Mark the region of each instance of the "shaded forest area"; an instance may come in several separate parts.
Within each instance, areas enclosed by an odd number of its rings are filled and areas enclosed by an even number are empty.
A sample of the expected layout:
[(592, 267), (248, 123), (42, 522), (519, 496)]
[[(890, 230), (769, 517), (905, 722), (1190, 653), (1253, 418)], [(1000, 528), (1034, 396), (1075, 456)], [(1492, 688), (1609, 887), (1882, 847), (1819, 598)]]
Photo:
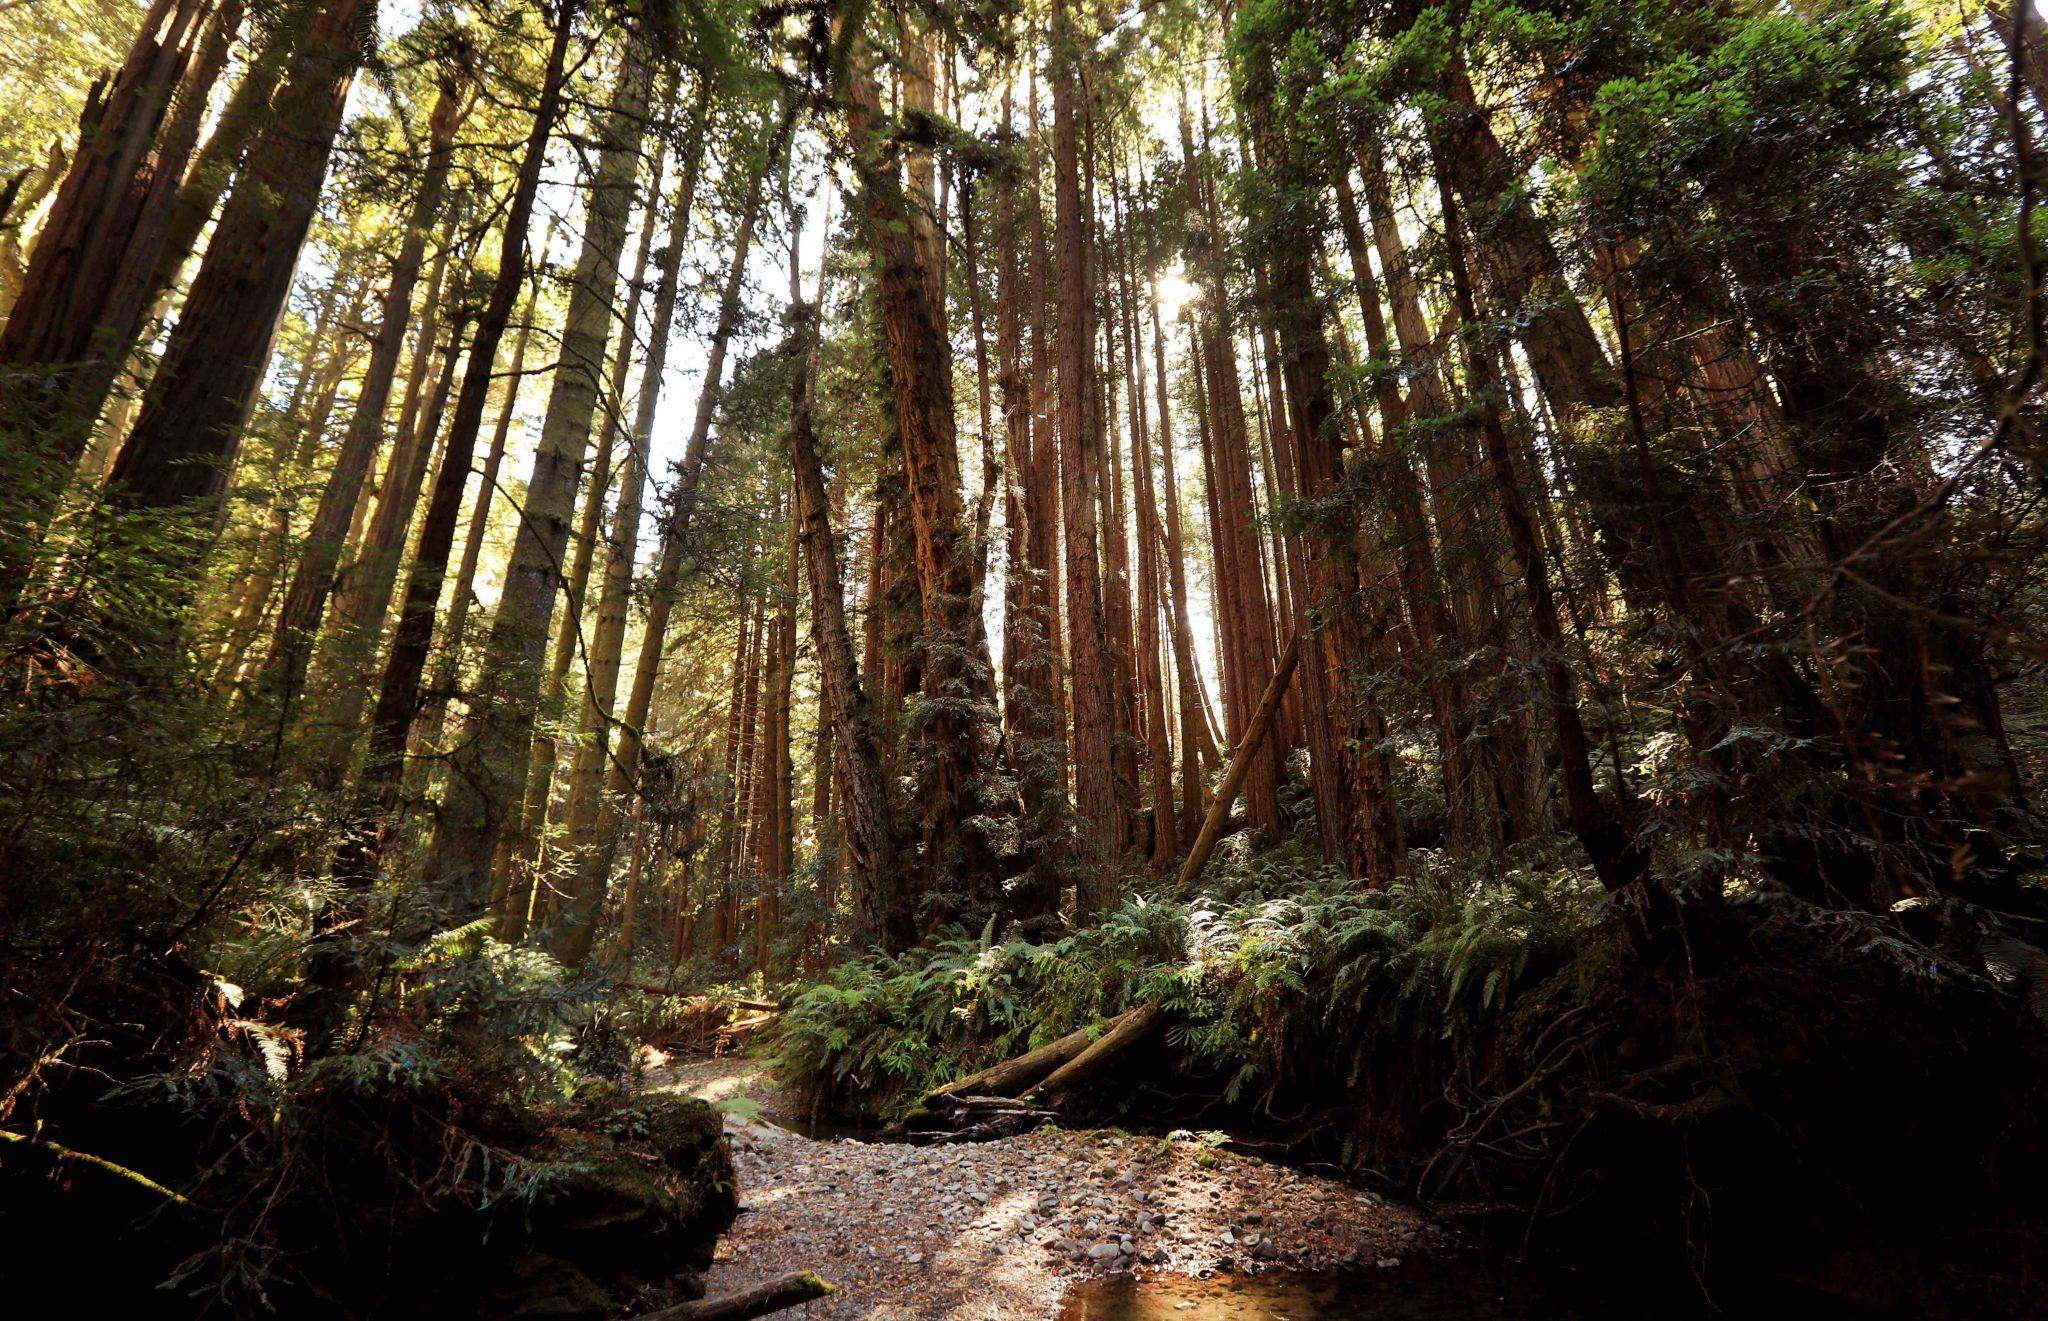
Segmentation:
[(1800, 1296), (1932, 1316), (2044, 1309), (2048, 1046), (2047, 260), (2041, 230), (2048, 40), (2032, 7), (1945, 0), (1163, 0), (1142, 4), (681, 0), (15, 0), (0, 9), (0, 1151), (0, 1232), (30, 1261), (118, 1242), (92, 1304), (156, 1315), (744, 1316), (816, 1295), (815, 1279), (720, 1310), (690, 1301), (738, 1204), (716, 1113), (642, 1088), (638, 1049), (745, 1001), (783, 1086), (816, 1113), (987, 1138), (1050, 1122), (1227, 1132), (1243, 1151), (1342, 1175), (1564, 1261), (1601, 1263), (1721, 1306)]

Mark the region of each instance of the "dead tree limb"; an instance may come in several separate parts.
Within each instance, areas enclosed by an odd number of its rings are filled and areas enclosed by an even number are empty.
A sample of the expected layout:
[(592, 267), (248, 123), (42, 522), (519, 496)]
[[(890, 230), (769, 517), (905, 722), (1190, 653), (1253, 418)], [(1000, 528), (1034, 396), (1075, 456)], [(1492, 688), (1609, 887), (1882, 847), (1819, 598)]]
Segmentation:
[(637, 1317), (633, 1321), (745, 1321), (828, 1296), (834, 1292), (834, 1286), (814, 1273), (806, 1271), (791, 1273), (753, 1288), (717, 1298), (682, 1303)]
[(1183, 889), (1198, 879), (1214, 849), (1229, 811), (1267, 734), (1289, 686), (1297, 663), (1299, 637), (1290, 640), (1280, 653), (1278, 665), (1255, 713), (1233, 754), (1223, 781), (1211, 803), (1199, 834), (1191, 848), (1178, 880), (1178, 886)]

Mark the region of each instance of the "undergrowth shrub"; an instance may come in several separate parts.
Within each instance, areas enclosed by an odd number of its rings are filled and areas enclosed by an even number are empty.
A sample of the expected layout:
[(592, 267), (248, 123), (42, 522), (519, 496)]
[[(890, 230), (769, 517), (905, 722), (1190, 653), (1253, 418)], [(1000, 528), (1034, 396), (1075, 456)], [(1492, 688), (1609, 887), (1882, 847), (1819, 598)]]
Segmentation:
[(776, 1067), (782, 1082), (824, 1105), (900, 1115), (936, 1086), (1151, 1001), (1170, 1014), (1169, 1041), (1193, 1066), (1219, 1074), (1224, 1104), (1257, 1099), (1313, 1062), (1356, 1086), (1389, 1035), (1460, 1055), (1481, 1051), (1521, 997), (1585, 944), (1596, 914), (1597, 885), (1541, 856), (1497, 879), (1462, 875), (1440, 858), (1419, 854), (1416, 879), (1382, 891), (1365, 890), (1293, 842), (1263, 855), (1225, 849), (1193, 898), (1141, 890), (1097, 924), (1044, 943), (960, 933), (898, 957), (876, 956), (843, 964), (796, 997), (775, 1031)]

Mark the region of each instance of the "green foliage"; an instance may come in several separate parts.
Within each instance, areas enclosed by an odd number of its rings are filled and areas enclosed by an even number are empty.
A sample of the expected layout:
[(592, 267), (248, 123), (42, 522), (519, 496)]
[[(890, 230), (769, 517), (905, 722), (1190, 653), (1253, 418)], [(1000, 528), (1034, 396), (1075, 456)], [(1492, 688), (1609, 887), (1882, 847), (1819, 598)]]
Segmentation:
[(1201, 896), (1185, 900), (1137, 893), (1096, 925), (1042, 944), (1017, 940), (994, 946), (956, 936), (894, 959), (875, 957), (841, 965), (797, 997), (778, 1025), (776, 1068), (783, 1081), (815, 1098), (890, 1112), (907, 1110), (938, 1085), (1149, 1001), (1169, 1011), (1171, 1043), (1201, 1067), (1223, 1073), (1227, 1101), (1238, 1101), (1320, 1058), (1354, 1083), (1389, 1036), (1437, 1044), (1467, 1055), (1481, 1050), (1530, 989), (1557, 970), (1595, 928), (1597, 885), (1554, 864), (1489, 880), (1463, 875), (1430, 858), (1414, 881), (1383, 891), (1366, 891), (1295, 844), (1213, 865)]

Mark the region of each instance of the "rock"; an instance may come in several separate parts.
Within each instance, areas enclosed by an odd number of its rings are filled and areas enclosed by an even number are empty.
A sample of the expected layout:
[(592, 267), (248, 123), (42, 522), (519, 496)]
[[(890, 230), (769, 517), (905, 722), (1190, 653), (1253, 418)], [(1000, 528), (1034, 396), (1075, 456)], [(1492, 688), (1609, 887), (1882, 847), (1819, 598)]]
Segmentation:
[(1309, 1228), (1321, 1228), (1325, 1222), (1324, 1217), (1320, 1215), (1314, 1215), (1309, 1217), (1306, 1223)]
[(1386, 1269), (1398, 1268), (1401, 1264), (1401, 1259), (1397, 1257), (1380, 1258), (1376, 1263), (1379, 1268)]
[(1108, 1242), (1099, 1242), (1089, 1247), (1086, 1251), (1086, 1255), (1093, 1260), (1102, 1261), (1112, 1260), (1124, 1254), (1120, 1244)]
[(493, 1291), (493, 1314), (515, 1321), (601, 1321), (611, 1315), (614, 1306), (608, 1293), (573, 1264), (543, 1253), (529, 1253), (512, 1262), (506, 1281)]
[(1256, 1259), (1264, 1261), (1277, 1260), (1281, 1254), (1279, 1247), (1271, 1237), (1262, 1237), (1252, 1248), (1251, 1255)]

